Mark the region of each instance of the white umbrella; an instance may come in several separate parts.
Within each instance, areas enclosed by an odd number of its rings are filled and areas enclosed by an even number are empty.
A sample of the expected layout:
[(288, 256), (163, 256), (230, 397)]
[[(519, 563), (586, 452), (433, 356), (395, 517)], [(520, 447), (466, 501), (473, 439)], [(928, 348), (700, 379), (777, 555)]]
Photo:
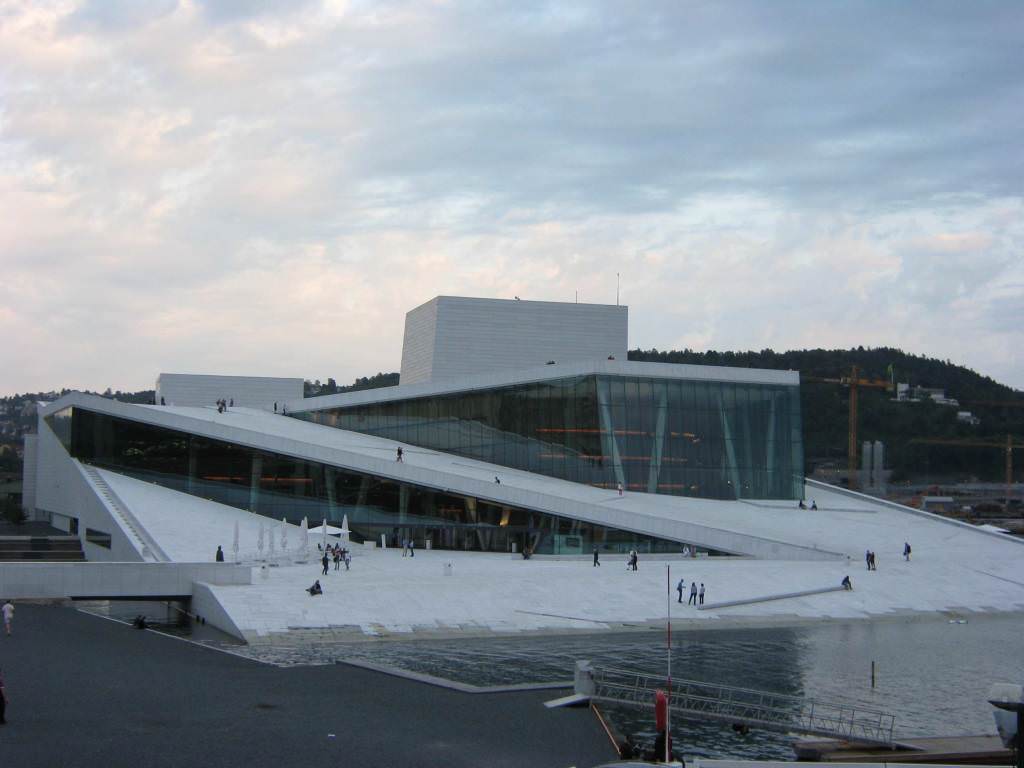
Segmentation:
[(323, 538), (322, 542), (323, 548), (326, 551), (328, 543), (327, 538), (328, 533), (327, 532), (327, 527), (328, 527), (326, 518), (324, 518), (322, 523), (323, 531)]
[[(343, 533), (343, 529), (327, 524), (326, 529), (327, 535), (336, 536)], [(324, 525), (319, 525), (310, 529), (310, 534), (317, 535), (322, 535), (324, 531)]]
[(309, 540), (308, 521), (306, 517), (301, 520), (300, 533), (301, 548), (304, 554), (308, 552), (309, 544)]
[(257, 545), (260, 557), (262, 558), (262, 555), (264, 547), (264, 525), (261, 520), (258, 533), (258, 541)]
[(343, 542), (348, 543), (350, 531), (348, 526), (347, 513), (343, 517), (341, 532), (341, 538)]
[(288, 527), (287, 523), (286, 518), (282, 518), (281, 525), (281, 548), (283, 553), (287, 553), (287, 535)]
[(233, 551), (234, 555), (234, 559), (236, 563), (239, 561), (239, 524), (237, 519), (234, 524)]
[(275, 557), (275, 533), (272, 529), (268, 529), (269, 551), (269, 557), (272, 561)]

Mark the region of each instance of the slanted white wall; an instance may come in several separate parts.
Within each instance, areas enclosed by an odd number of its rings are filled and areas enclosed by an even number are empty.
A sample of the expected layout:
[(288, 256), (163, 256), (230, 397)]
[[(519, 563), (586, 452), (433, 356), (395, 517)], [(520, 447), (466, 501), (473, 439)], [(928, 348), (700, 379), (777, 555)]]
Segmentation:
[(271, 410), (275, 402), (282, 404), (288, 401), (303, 397), (303, 379), (297, 378), (257, 377), (160, 373), (156, 383), (156, 401), (159, 405), (162, 398), (167, 406), (214, 406), (218, 400), (234, 401), (235, 406)]
[(23, 443), (24, 447), (22, 495), (22, 508), (30, 519), (35, 519), (34, 514), (36, 503), (36, 490), (37, 482), (36, 478), (37, 468), (37, 435), (25, 435)]
[[(76, 465), (42, 417), (38, 421), (38, 435), (37, 439), (38, 461), (36, 497), (37, 520), (52, 513), (79, 518), (79, 535), (86, 559), (92, 561), (136, 562), (144, 558), (94, 492)], [(85, 535), (88, 527), (111, 535), (111, 548), (107, 548), (88, 542)]]
[(439, 296), (407, 313), (400, 381), (402, 385), (456, 378), (490, 371), (529, 368), (553, 361), (560, 363), (583, 360), (627, 359), (628, 309), (622, 306)]
[(404, 332), (400, 380), (402, 384), (406, 383), (429, 380), (431, 378), (437, 321), (438, 298), (407, 312)]

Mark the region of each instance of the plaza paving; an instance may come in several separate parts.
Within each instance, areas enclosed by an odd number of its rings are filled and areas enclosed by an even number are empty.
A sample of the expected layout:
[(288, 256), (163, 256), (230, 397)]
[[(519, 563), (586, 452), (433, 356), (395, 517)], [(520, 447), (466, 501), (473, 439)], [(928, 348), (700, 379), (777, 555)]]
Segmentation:
[[(403, 558), (400, 551), (355, 547), (351, 572), (333, 571), (321, 580), (326, 594), (312, 599), (304, 591), (320, 574), (317, 562), (268, 568), (265, 580), (257, 569), (252, 586), (211, 588), (239, 631), (249, 640), (292, 629), (327, 630), (334, 634), (369, 637), (399, 633), (503, 633), (603, 629), (663, 621), (666, 614), (666, 564), (671, 566), (673, 589), (679, 578), (706, 583), (708, 604), (838, 585), (845, 574), (851, 576), (855, 590), (703, 611), (673, 603), (679, 627), (707, 627), (730, 622), (771, 623), (788, 620), (838, 619), (893, 616), (923, 612), (1004, 612), (1024, 610), (1024, 542), (961, 524), (822, 488), (808, 488), (820, 509), (799, 511), (792, 502), (714, 502), (626, 493), (625, 504), (659, 507), (650, 514), (677, 514), (702, 523), (841, 554), (845, 559), (795, 561), (741, 558), (660, 559), (642, 554), (638, 573), (627, 572), (623, 556), (603, 555), (601, 568), (592, 568), (589, 558), (557, 560), (538, 557), (528, 561), (509, 554), (417, 550), (415, 558)], [(162, 548), (177, 561), (209, 561), (219, 543), (230, 557), (234, 526), (237, 521), (244, 555), (255, 556), (259, 526), (279, 537), (278, 522), (106, 471), (108, 482), (127, 500)], [(866, 548), (877, 552), (878, 571), (867, 572), (863, 558)], [(289, 546), (293, 552), (300, 538), (296, 526), (288, 526)], [(904, 541), (913, 543), (912, 562), (904, 562), (901, 554)]]

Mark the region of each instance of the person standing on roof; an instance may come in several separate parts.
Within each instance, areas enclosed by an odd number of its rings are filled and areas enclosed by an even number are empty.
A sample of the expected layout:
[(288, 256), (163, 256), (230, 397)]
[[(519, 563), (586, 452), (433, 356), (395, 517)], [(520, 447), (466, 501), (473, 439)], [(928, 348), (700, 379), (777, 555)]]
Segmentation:
[(911, 554), (911, 547), (909, 542), (905, 542), (904, 548), (903, 550), (903, 554), (905, 561), (909, 562)]
[(677, 585), (677, 589), (678, 597), (677, 602), (681, 604), (682, 600), (683, 593), (685, 589), (685, 579), (681, 578), (680, 579)]
[(698, 586), (696, 581), (691, 584), (690, 594), (689, 598), (688, 605), (696, 605), (697, 601), (698, 593)]
[(400, 445), (396, 450), (396, 462), (403, 462), (403, 450)]
[(595, 545), (593, 548), (593, 567), (600, 567), (599, 556), (599, 548)]

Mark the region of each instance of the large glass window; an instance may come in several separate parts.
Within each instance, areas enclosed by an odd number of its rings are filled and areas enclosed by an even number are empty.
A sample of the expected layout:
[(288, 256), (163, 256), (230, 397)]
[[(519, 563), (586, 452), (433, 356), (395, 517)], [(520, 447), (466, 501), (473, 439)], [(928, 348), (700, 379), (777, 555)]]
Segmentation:
[[(60, 419), (48, 419), (49, 426), (61, 429), (60, 439), (75, 459), (271, 518), (297, 524), (303, 519), (339, 522), (347, 516), (354, 541), (385, 539), (395, 546), (406, 538), (422, 547), (509, 552), (521, 552), (527, 548), (539, 554), (589, 554), (595, 546), (602, 552), (678, 552), (680, 543), (612, 529), (418, 485), (407, 484), (292, 457), (128, 420), (75, 407), (60, 412)], [(108, 533), (88, 530), (87, 541), (110, 547)], [(343, 418), (357, 420), (361, 417), (348, 414)], [(486, 397), (478, 405), (486, 409)]]
[(615, 490), (620, 482), (627, 490), (720, 499), (757, 498), (797, 499), (802, 493), (802, 449), (798, 387), (605, 375), (575, 377), (455, 394), (312, 411), (293, 415), (319, 423), (353, 430), (567, 480)]

